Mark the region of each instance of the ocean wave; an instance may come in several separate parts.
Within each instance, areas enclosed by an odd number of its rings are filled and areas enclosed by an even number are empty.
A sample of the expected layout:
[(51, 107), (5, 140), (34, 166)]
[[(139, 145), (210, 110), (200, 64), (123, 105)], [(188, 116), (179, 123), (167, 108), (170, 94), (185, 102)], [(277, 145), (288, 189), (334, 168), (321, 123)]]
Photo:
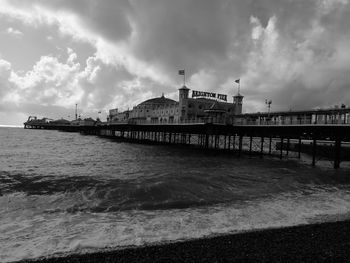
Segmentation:
[[(344, 189), (321, 187), (316, 187), (311, 191), (307, 193), (300, 191), (285, 192), (274, 196), (254, 200), (183, 209), (157, 210), (135, 210), (121, 211), (117, 213), (97, 213), (83, 212), (71, 213), (55, 210), (50, 213), (34, 213), (30, 205), (33, 201), (39, 206), (44, 206), (48, 202), (53, 204), (62, 198), (68, 202), (62, 193), (55, 196), (30, 196), (22, 194), (10, 194), (11, 203), (22, 203), (22, 207), (7, 212), (9, 216), (0, 219), (0, 229), (2, 236), (0, 243), (0, 260), (5, 262), (27, 258), (33, 258), (58, 253), (79, 253), (109, 248), (119, 248), (127, 246), (140, 246), (149, 244), (197, 238), (214, 235), (288, 226), (336, 220), (350, 215), (350, 189)], [(5, 196), (0, 201), (2, 207)]]
[[(59, 206), (62, 211), (73, 213), (88, 211), (96, 213), (113, 212), (128, 210), (157, 210), (180, 209), (246, 201), (268, 197), (291, 191), (302, 192), (306, 195), (313, 192), (315, 187), (339, 188), (347, 184), (348, 180), (341, 176), (330, 178), (310, 176), (310, 178), (300, 177), (293, 173), (289, 175), (285, 168), (281, 174), (276, 173), (268, 175), (257, 173), (253, 176), (239, 172), (228, 174), (221, 172), (211, 174), (195, 171), (190, 171), (186, 174), (178, 174), (172, 171), (140, 175), (130, 179), (120, 179), (109, 176), (44, 176), (29, 173), (25, 174), (0, 172), (0, 195), (9, 195), (16, 192), (31, 196), (59, 196), (58, 200), (54, 199), (55, 206)], [(53, 210), (49, 206), (48, 211)]]

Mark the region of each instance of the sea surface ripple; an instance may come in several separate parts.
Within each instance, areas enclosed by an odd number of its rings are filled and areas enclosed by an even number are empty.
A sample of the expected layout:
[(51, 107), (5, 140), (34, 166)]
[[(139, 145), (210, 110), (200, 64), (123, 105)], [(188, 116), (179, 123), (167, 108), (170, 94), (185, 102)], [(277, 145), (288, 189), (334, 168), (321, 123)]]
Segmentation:
[(75, 133), (0, 127), (0, 261), (5, 262), (63, 253), (75, 253), (195, 238), (204, 236), (266, 228), (286, 226), (347, 218), (350, 212), (350, 169), (313, 168), (298, 160), (279, 160), (271, 158), (237, 158), (231, 155), (216, 153), (181, 147), (124, 143), (94, 136), (85, 136)]

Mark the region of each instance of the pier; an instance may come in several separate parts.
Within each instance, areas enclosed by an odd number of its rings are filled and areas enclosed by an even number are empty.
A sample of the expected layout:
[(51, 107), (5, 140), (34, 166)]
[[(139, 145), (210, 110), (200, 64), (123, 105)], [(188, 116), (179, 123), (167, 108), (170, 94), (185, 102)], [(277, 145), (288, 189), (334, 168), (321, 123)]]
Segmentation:
[(311, 165), (315, 166), (320, 159), (325, 159), (333, 162), (333, 168), (338, 169), (342, 161), (350, 161), (350, 124), (321, 124), (287, 125), (236, 125), (204, 123), (156, 124), (107, 123), (98, 123), (94, 125), (79, 125), (75, 126), (71, 125), (61, 124), (50, 125), (50, 123), (32, 124), (33, 125), (25, 124), (25, 128), (44, 129), (54, 129), (69, 132), (79, 132), (86, 135), (95, 135), (129, 142), (176, 145), (185, 145), (210, 150), (219, 150), (235, 154), (239, 157), (244, 154), (250, 156), (276, 156), (281, 159), (286, 157), (293, 158), (301, 158), (301, 153), (308, 153), (311, 157)]
[(180, 145), (195, 147), (206, 150), (215, 150), (228, 152), (239, 156), (243, 154), (251, 156), (257, 155), (262, 158), (267, 155), (281, 158), (301, 158), (301, 154), (305, 153), (311, 156), (311, 165), (315, 166), (320, 159), (331, 160), (335, 169), (339, 168), (342, 161), (350, 161), (350, 108), (343, 104), (334, 108), (291, 111), (268, 112), (242, 113), (243, 98), (239, 89), (232, 102), (227, 102), (227, 95), (192, 90), (192, 98), (189, 97), (190, 89), (184, 85), (179, 90), (179, 102), (163, 96), (149, 99), (138, 104), (131, 110), (119, 112), (117, 108), (109, 110), (107, 122), (95, 121), (89, 118), (83, 120), (77, 117), (77, 107), (74, 121), (70, 121), (62, 119), (51, 121), (47, 118), (39, 119), (31, 115), (24, 124), (24, 128), (39, 129), (55, 129), (70, 132), (78, 132), (88, 135), (94, 135), (137, 143)]

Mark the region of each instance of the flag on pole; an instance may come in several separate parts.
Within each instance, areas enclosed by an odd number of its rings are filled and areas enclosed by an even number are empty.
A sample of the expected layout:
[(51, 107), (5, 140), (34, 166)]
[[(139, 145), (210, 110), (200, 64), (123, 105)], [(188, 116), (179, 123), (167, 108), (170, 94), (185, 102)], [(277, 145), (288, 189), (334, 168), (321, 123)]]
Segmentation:
[(185, 75), (185, 70), (179, 70), (178, 73), (180, 75)]
[(238, 84), (238, 91), (237, 95), (240, 95), (240, 79), (236, 79), (235, 82), (236, 83)]

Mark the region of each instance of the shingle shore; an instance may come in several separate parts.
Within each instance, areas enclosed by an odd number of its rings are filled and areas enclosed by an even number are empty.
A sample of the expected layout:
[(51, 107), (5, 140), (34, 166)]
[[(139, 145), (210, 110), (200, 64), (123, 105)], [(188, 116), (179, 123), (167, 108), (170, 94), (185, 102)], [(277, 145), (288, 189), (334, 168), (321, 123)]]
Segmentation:
[(325, 223), (282, 228), (235, 234), (224, 235), (215, 237), (197, 239), (166, 244), (142, 247), (130, 248), (120, 250), (90, 253), (84, 254), (74, 254), (63, 257), (53, 258), (42, 258), (35, 260), (20, 261), (23, 262), (38, 262), (42, 263), (51, 262), (154, 262), (256, 262), (350, 262), (350, 221), (341, 221), (339, 222)]

